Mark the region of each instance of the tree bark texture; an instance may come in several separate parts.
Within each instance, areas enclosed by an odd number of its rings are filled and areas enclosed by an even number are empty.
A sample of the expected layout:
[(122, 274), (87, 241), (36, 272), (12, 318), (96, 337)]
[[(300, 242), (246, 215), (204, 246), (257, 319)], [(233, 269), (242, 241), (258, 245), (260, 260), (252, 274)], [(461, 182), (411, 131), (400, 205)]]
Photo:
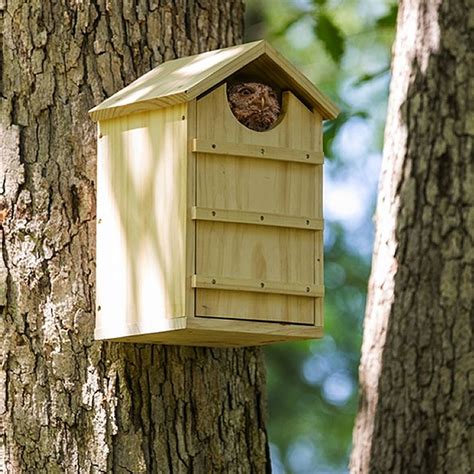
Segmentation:
[(473, 342), (472, 338), (474, 234), (474, 166), (472, 145), (474, 132), (473, 81), (474, 7), (470, 0), (401, 0), (399, 11), (379, 198), (377, 208), (377, 229), (360, 369), (361, 401), (355, 429), (351, 468), (353, 473), (474, 473), (473, 432), (469, 418), (472, 414), (474, 382)]
[(41, 0), (0, 0), (1, 81), (0, 86), (0, 144), (2, 171), (0, 183), (1, 254), (0, 263), (1, 346), (0, 411), (7, 473), (90, 473), (95, 472), (170, 473), (264, 472), (269, 463), (264, 417), (264, 372), (260, 349), (224, 350), (93, 342), (94, 311), (95, 207), (96, 131), (86, 111), (164, 60), (242, 42), (243, 6), (241, 0), (210, 1), (160, 0), (63, 0), (56, 2)]

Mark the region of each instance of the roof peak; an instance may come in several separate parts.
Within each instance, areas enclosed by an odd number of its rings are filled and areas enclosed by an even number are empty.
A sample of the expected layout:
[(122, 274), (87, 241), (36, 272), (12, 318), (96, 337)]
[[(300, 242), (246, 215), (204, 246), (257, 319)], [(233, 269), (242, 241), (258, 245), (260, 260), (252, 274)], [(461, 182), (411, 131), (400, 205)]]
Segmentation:
[(160, 108), (192, 100), (241, 70), (246, 70), (258, 77), (267, 75), (271, 70), (273, 81), (284, 88), (291, 90), (306, 103), (320, 112), (324, 119), (334, 119), (338, 113), (337, 107), (325, 96), (296, 68), (277, 52), (263, 39), (253, 42), (210, 51), (165, 62), (142, 76), (89, 111), (93, 120), (103, 120), (140, 111)]

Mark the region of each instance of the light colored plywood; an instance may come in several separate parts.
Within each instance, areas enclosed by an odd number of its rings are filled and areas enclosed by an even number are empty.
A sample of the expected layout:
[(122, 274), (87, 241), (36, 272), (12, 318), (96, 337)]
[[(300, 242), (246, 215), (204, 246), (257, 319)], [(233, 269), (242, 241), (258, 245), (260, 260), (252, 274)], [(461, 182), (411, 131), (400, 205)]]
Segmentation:
[[(186, 182), (182, 186), (186, 186), (187, 198), (186, 221), (186, 240), (187, 244), (186, 251), (186, 303), (185, 314), (190, 315), (195, 315), (195, 292), (191, 287), (192, 276), (196, 273), (195, 263), (196, 223), (194, 213), (196, 206), (196, 155), (192, 149), (192, 143), (188, 138), (187, 143), (187, 171)], [(187, 137), (196, 136), (196, 101), (194, 100), (187, 103)]]
[(310, 167), (300, 164), (272, 161), (266, 162), (256, 159), (237, 157), (230, 157), (222, 158), (216, 155), (202, 154), (197, 160), (197, 206), (202, 208), (235, 210), (247, 212), (264, 213), (280, 215), (301, 216), (312, 219), (321, 217), (318, 206), (314, 198), (318, 166)]
[(223, 80), (230, 74), (244, 66), (247, 62), (252, 61), (264, 53), (264, 44), (261, 40), (243, 45), (231, 47), (167, 61), (145, 74), (92, 109), (89, 113), (94, 120), (102, 120), (112, 117), (160, 108), (195, 99), (199, 94)]
[(289, 340), (318, 338), (323, 336), (323, 331), (321, 327), (312, 327), (300, 324), (293, 324), (273, 322), (271, 323), (264, 322), (231, 320), (221, 319), (189, 318), (187, 322), (187, 328), (192, 329), (207, 330), (211, 328), (219, 332), (224, 331), (232, 333), (245, 344), (245, 339), (250, 337), (250, 333), (258, 337), (265, 336), (267, 339), (273, 337), (283, 341), (285, 337)]
[(221, 222), (237, 223), (250, 224), (262, 226), (271, 226), (312, 230), (323, 230), (323, 220), (301, 216), (281, 215), (268, 213), (211, 208), (192, 207), (192, 219)]
[(198, 221), (197, 225), (196, 262), (196, 274), (246, 279), (254, 279), (287, 282), (302, 283), (313, 282), (314, 276), (314, 240), (312, 232), (297, 229), (261, 227), (250, 225)]
[[(309, 110), (291, 91), (284, 93), (283, 113), (274, 129), (264, 132), (250, 131), (236, 120), (227, 104), (225, 83), (205, 96), (190, 102), (100, 122), (98, 183), (97, 309), (96, 337), (128, 341), (231, 347), (322, 336), (323, 285), (322, 147), (321, 112)], [(238, 56), (218, 72), (224, 75), (250, 58)], [(248, 65), (257, 70), (269, 58)], [(171, 104), (176, 98), (163, 96), (159, 99)], [(129, 110), (140, 110), (144, 103), (140, 101)], [(208, 84), (204, 78), (195, 87)]]
[(153, 325), (138, 325), (127, 327), (126, 330), (111, 332), (109, 328), (105, 334), (98, 328), (95, 333), (96, 339), (110, 339), (120, 342), (174, 344), (196, 346), (221, 347), (235, 347), (270, 344), (292, 340), (299, 340), (319, 338), (324, 334), (322, 328), (293, 324), (273, 323), (275, 322), (266, 323), (251, 321), (244, 321), (220, 319), (192, 318), (179, 318), (165, 321), (161, 326)]
[[(323, 230), (314, 233), (315, 245), (315, 283), (323, 285), (324, 279), (324, 245)], [(316, 212), (316, 216), (323, 219), (323, 171), (322, 167), (318, 167), (315, 171), (315, 178), (314, 197), (316, 204), (315, 210)], [(315, 325), (321, 327), (323, 326), (324, 318), (324, 298), (314, 299)], [(323, 137), (322, 126), (314, 137), (314, 147), (317, 149), (322, 149)], [(316, 112), (314, 112), (316, 122), (317, 121), (321, 121), (322, 117)]]
[[(306, 285), (314, 280), (314, 240), (312, 232), (298, 229), (262, 227), (251, 225), (199, 221), (197, 225), (196, 270), (198, 275), (211, 276), (216, 279), (227, 278), (276, 282)], [(314, 304), (310, 299), (275, 295), (257, 295), (250, 292), (237, 292), (197, 289), (196, 314), (200, 316), (212, 316), (264, 320), (278, 320), (310, 323), (314, 321)]]
[(252, 292), (199, 289), (196, 292), (196, 308), (197, 316), (211, 318), (221, 318), (273, 322), (284, 322), (298, 324), (313, 325), (315, 320), (314, 313), (314, 303), (313, 298), (278, 294), (267, 294), (263, 295)]
[(91, 110), (90, 115), (95, 120), (104, 120), (134, 113), (139, 113), (193, 100), (243, 68), (250, 67), (256, 77), (267, 78), (270, 70), (272, 81), (290, 88), (312, 108), (319, 111), (325, 119), (334, 119), (339, 112), (336, 106), (325, 96), (298, 70), (264, 41), (255, 42), (203, 53), (166, 62), (144, 75)]
[[(315, 242), (314, 246), (315, 250), (315, 262), (314, 271), (315, 271), (314, 278), (315, 284), (323, 286), (324, 276), (324, 266), (323, 257), (324, 251), (323, 232), (319, 231), (314, 233)], [(315, 326), (323, 326), (323, 314), (324, 300), (322, 297), (314, 300), (315, 322)]]
[[(199, 153), (197, 167), (197, 206), (210, 208), (215, 207), (220, 208), (310, 217), (322, 217), (322, 209), (321, 202), (315, 200), (315, 188), (320, 192), (322, 175), (321, 166), (305, 166), (299, 163), (290, 163), (261, 160), (229, 155), (224, 159), (213, 154)], [(312, 151), (322, 153), (320, 116), (311, 112), (292, 93), (287, 93), (282, 118), (277, 126), (267, 132), (257, 132), (247, 128), (236, 120), (228, 106), (225, 84), (198, 101), (197, 122), (198, 139), (213, 143), (227, 143), (235, 148), (248, 146), (267, 147)]]
[(134, 321), (127, 321), (123, 323), (113, 325), (107, 322), (104, 324), (99, 324), (104, 321), (98, 321), (95, 328), (95, 338), (99, 340), (110, 339), (115, 339), (133, 337), (137, 337), (143, 335), (166, 333), (171, 333), (187, 329), (187, 317), (180, 317), (171, 319), (157, 318), (145, 320), (143, 319), (138, 319)]
[(310, 297), (321, 297), (324, 293), (324, 287), (321, 285), (317, 285), (310, 283), (305, 284), (288, 282), (278, 282), (259, 279), (240, 279), (198, 275), (194, 275), (192, 281), (193, 288), (200, 288), (220, 290), (228, 290), (254, 292), (264, 294), (273, 294), (292, 295)]
[(265, 145), (250, 145), (242, 143), (236, 144), (232, 143), (218, 142), (210, 140), (193, 139), (193, 152), (224, 155), (241, 156), (252, 158), (286, 161), (292, 161), (305, 164), (323, 164), (323, 153), (310, 150), (299, 150), (291, 148), (278, 147)]
[(286, 91), (283, 95), (282, 115), (273, 128), (264, 132), (255, 131), (246, 127), (235, 118), (229, 106), (227, 99), (227, 84), (223, 84), (198, 100), (197, 129), (197, 139), (218, 143), (256, 145), (308, 151), (322, 152), (322, 148), (314, 149), (316, 137), (320, 136), (321, 125), (314, 114), (298, 100), (292, 92)]
[[(193, 142), (197, 155), (197, 207), (193, 214), (197, 220), (196, 272), (201, 280), (196, 295), (196, 315), (206, 317), (249, 319), (314, 324), (317, 311), (322, 311), (322, 274), (316, 260), (317, 245), (322, 245), (322, 240), (317, 236), (322, 228), (322, 203), (320, 199), (322, 172), (322, 165), (308, 166), (303, 162), (279, 162), (278, 158), (320, 157), (322, 153), (321, 132), (321, 117), (307, 108), (290, 91), (284, 94), (283, 112), (276, 126), (267, 132), (256, 132), (245, 127), (236, 120), (228, 107), (225, 83), (197, 102), (197, 139)], [(316, 287), (319, 298), (306, 298), (286, 295), (283, 287), (308, 285), (310, 281)], [(260, 283), (267, 281), (278, 282), (281, 286), (279, 293), (276, 288), (274, 294), (256, 294), (249, 282)], [(314, 222), (317, 229), (303, 231), (289, 228), (294, 226), (304, 228)], [(262, 150), (278, 159), (262, 160), (258, 153)], [(295, 154), (287, 152), (295, 149)]]
[(153, 324), (164, 319), (184, 316), (186, 312), (185, 304), (186, 286), (186, 216), (188, 207), (186, 181), (187, 165), (186, 160), (187, 142), (186, 103), (173, 107), (102, 122), (100, 128), (98, 159), (97, 292), (97, 325), (105, 329), (110, 326), (115, 330), (135, 324)]
[[(323, 218), (323, 167), (322, 166), (318, 167), (315, 167), (314, 186), (314, 197), (316, 204), (315, 211), (316, 209), (316, 217)], [(323, 146), (323, 133), (322, 126), (319, 126), (316, 131), (316, 132), (312, 138), (314, 148), (322, 150)], [(315, 122), (321, 124), (322, 122), (322, 118), (318, 112), (314, 112), (313, 114)]]

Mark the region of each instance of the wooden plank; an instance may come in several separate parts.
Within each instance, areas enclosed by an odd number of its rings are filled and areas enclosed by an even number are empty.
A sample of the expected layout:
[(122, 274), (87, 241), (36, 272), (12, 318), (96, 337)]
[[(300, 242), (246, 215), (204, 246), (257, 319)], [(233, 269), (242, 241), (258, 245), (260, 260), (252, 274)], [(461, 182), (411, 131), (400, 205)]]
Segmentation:
[(269, 344), (294, 340), (316, 339), (323, 336), (323, 329), (319, 327), (297, 324), (252, 321), (199, 317), (188, 318), (184, 317), (165, 321), (158, 325), (154, 322), (131, 324), (124, 329), (118, 331), (111, 327), (102, 328), (98, 327), (95, 332), (95, 338), (99, 340), (110, 339), (120, 342), (141, 343), (177, 344), (194, 346), (215, 347), (240, 347)]
[(305, 230), (276, 227), (264, 227), (241, 224), (203, 221), (198, 221), (196, 232), (196, 273), (202, 275), (211, 275), (217, 277), (263, 280), (287, 282), (314, 282), (314, 239), (312, 233)]
[(198, 288), (196, 292), (196, 316), (201, 317), (206, 317), (215, 319), (224, 318), (239, 320), (248, 320), (264, 322), (292, 323), (293, 324), (314, 325), (315, 318), (314, 311), (314, 302), (320, 299), (303, 296), (252, 292)]
[(254, 42), (167, 61), (145, 74), (89, 111), (92, 120), (103, 120), (133, 113), (165, 107), (195, 99), (201, 93), (211, 88), (241, 67), (257, 58), (264, 52), (264, 44), (261, 40)]
[(110, 105), (104, 108), (99, 108), (102, 104), (90, 110), (89, 114), (92, 120), (97, 121), (103, 121), (117, 118), (129, 115), (155, 111), (163, 108), (185, 103), (190, 100), (187, 94), (183, 92), (165, 96), (143, 100), (132, 101), (123, 105), (119, 103), (119, 105)]
[[(306, 216), (311, 219), (321, 219), (322, 203), (317, 200), (322, 187), (318, 181), (322, 176), (322, 166), (304, 166), (299, 162), (295, 162), (211, 153), (199, 153), (197, 160), (197, 207), (216, 211), (220, 209), (250, 212), (253, 219), (266, 214), (281, 216)], [(320, 230), (307, 231), (303, 229), (205, 220), (197, 220), (196, 273), (200, 275), (239, 279), (267, 280), (277, 282), (309, 282), (323, 285), (315, 281), (315, 233), (321, 234)], [(253, 148), (270, 147), (317, 152), (321, 153), (321, 115), (310, 110), (290, 92), (285, 92), (284, 109), (277, 125), (268, 131), (258, 132), (248, 129), (235, 118), (228, 104), (225, 84), (198, 100), (197, 138), (213, 143), (232, 143), (237, 147), (249, 145)], [(198, 288), (196, 292), (196, 314), (214, 319), (224, 316), (238, 320), (275, 321), (314, 325), (316, 308), (321, 309), (313, 303), (323, 299), (284, 294)], [(226, 218), (236, 219), (241, 216), (228, 214)]]
[(314, 200), (317, 171), (321, 166), (305, 166), (295, 163), (239, 157), (231, 157), (223, 158), (218, 155), (203, 154), (197, 161), (197, 206), (210, 209), (237, 209), (252, 212), (279, 215), (305, 216), (310, 219), (322, 217), (317, 212), (319, 204)]
[(263, 40), (250, 43), (208, 52), (164, 62), (89, 111), (93, 120), (104, 120), (142, 111), (164, 107), (192, 100), (215, 86), (240, 70), (248, 70), (264, 83), (270, 69), (272, 72), (272, 80), (285, 89), (291, 88), (306, 103), (313, 109), (318, 110), (325, 119), (333, 119), (339, 114), (338, 108), (294, 66)]
[[(319, 232), (314, 232), (314, 246), (315, 252), (314, 259), (315, 263), (314, 272), (315, 270), (314, 281), (317, 284), (324, 285), (324, 265), (323, 261), (324, 253), (324, 244), (323, 231)], [(314, 196), (315, 208), (315, 215), (322, 219), (323, 215), (323, 166), (315, 168)], [(323, 326), (324, 310), (324, 298), (319, 298), (314, 300), (314, 304), (315, 324), (318, 326)], [(313, 146), (317, 149), (322, 147), (323, 139), (322, 126), (313, 138), (314, 142)], [(314, 113), (316, 121), (320, 122), (322, 118), (316, 110)]]
[(216, 70), (214, 74), (210, 74), (206, 69), (204, 78), (200, 82), (195, 82), (193, 86), (189, 87), (187, 92), (190, 98), (196, 98), (210, 90), (218, 84), (224, 81), (247, 64), (257, 60), (261, 57), (265, 49), (265, 41), (259, 40), (257, 41), (232, 47), (217, 51), (233, 50), (239, 48), (241, 52), (238, 56), (230, 60), (223, 62), (220, 67)]
[[(252, 280), (276, 282), (313, 282), (314, 268), (313, 256), (314, 252), (314, 243), (313, 232), (299, 229), (204, 221), (197, 221), (196, 274), (220, 278), (231, 278), (241, 280)], [(215, 317), (226, 316), (230, 318), (282, 321), (310, 324), (314, 323), (314, 307), (312, 299), (302, 296), (246, 291), (242, 292), (201, 288), (196, 290), (196, 315)]]
[(315, 135), (320, 134), (321, 123), (317, 116), (309, 109), (290, 91), (285, 91), (283, 95), (282, 114), (277, 123), (273, 128), (263, 132), (254, 131), (241, 124), (233, 114), (230, 108), (227, 97), (227, 86), (225, 83), (198, 100), (198, 116), (197, 121), (198, 131), (196, 137), (188, 137), (197, 139), (216, 141), (222, 143), (246, 144), (322, 152), (322, 148), (313, 148)]
[(318, 165), (323, 164), (324, 157), (322, 152), (307, 150), (299, 150), (288, 148), (260, 145), (243, 144), (220, 142), (213, 140), (206, 140), (195, 138), (193, 140), (193, 152), (202, 153), (248, 157), (254, 158), (285, 161), (295, 162), (307, 164)]
[(197, 288), (238, 291), (292, 295), (310, 297), (316, 298), (324, 296), (324, 287), (321, 285), (316, 285), (312, 283), (296, 283), (278, 282), (259, 279), (241, 279), (218, 277), (199, 275), (193, 275), (192, 282), (192, 287)]
[(168, 108), (101, 122), (98, 156), (97, 243), (97, 325), (103, 327), (124, 328), (129, 324), (139, 324), (183, 316), (186, 314), (186, 293), (195, 291), (186, 288), (186, 254), (187, 196), (186, 179), (187, 171), (186, 154), (188, 145), (186, 116), (188, 104), (181, 104)]
[[(193, 216), (193, 210), (196, 204), (196, 155), (192, 151), (190, 140), (187, 140), (187, 165), (186, 188), (187, 198), (186, 221), (186, 302), (185, 314), (195, 314), (195, 293), (190, 284), (192, 277), (196, 272), (195, 266), (196, 262), (195, 254), (196, 234), (196, 222)], [(196, 99), (187, 103), (187, 113), (185, 119), (187, 123), (187, 137), (195, 136), (196, 132)]]
[(187, 328), (192, 329), (200, 329), (205, 330), (212, 329), (218, 333), (222, 331), (233, 333), (236, 338), (240, 335), (250, 336), (250, 334), (272, 336), (276, 338), (284, 335), (289, 340), (296, 338), (308, 339), (322, 337), (322, 327), (310, 326), (299, 324), (295, 324), (284, 322), (245, 321), (220, 318), (200, 318), (188, 318), (187, 323)]
[[(315, 188), (322, 189), (319, 180), (322, 175), (322, 166), (302, 166), (300, 163), (233, 156), (229, 155), (223, 159), (221, 155), (202, 153), (197, 161), (197, 206), (207, 208), (235, 209), (276, 214), (315, 217), (322, 217), (318, 210), (321, 206), (320, 202), (315, 201)], [(239, 123), (230, 110), (227, 99), (225, 84), (198, 101), (197, 137), (206, 141), (231, 142), (237, 145), (248, 144), (258, 147), (264, 146), (321, 152), (323, 146), (319, 140), (321, 133), (321, 123), (320, 116), (311, 112), (292, 93), (287, 93), (287, 109), (280, 123), (274, 128), (265, 132), (257, 132), (249, 129)]]
[(290, 228), (295, 228), (311, 230), (323, 230), (323, 220), (321, 219), (286, 215), (281, 215), (265, 213), (225, 209), (192, 207), (192, 218), (195, 220), (200, 220), (249, 224)]

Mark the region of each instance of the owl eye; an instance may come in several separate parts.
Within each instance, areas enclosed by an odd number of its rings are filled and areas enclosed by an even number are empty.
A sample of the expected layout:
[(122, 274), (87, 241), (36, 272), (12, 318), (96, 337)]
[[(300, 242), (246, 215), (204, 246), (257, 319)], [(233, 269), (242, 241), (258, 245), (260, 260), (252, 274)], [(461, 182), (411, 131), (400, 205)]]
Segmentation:
[(242, 88), (240, 91), (241, 94), (244, 95), (249, 95), (253, 92), (248, 88)]

